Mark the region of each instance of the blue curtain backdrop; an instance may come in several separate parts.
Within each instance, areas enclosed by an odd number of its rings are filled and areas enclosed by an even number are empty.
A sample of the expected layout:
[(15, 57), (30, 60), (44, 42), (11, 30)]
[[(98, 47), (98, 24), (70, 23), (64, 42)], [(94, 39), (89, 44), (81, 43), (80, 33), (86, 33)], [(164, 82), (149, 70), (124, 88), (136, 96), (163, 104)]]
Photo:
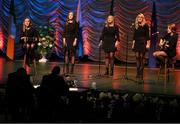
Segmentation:
[[(19, 42), (19, 30), (25, 17), (29, 17), (33, 22), (35, 26), (41, 25), (45, 25), (50, 24), (55, 30), (54, 34), (56, 47), (53, 49), (53, 53), (59, 58), (63, 58), (62, 41), (62, 34), (64, 27), (64, 23), (67, 15), (69, 11), (73, 11), (75, 14), (79, 13), (79, 10), (77, 11), (80, 2), (80, 7), (81, 19), (78, 20), (81, 26), (81, 30), (82, 38), (79, 39), (79, 44), (78, 49), (77, 56), (88, 55), (89, 59), (96, 61), (98, 61), (98, 56), (99, 50), (98, 46), (99, 40), (104, 24), (105, 20), (110, 12), (112, 12), (112, 8), (115, 16), (116, 23), (119, 27), (120, 33), (120, 39), (121, 41), (118, 47), (118, 51), (116, 53), (116, 58), (122, 61), (125, 61), (125, 57), (126, 47), (128, 47), (128, 58), (128, 62), (135, 62), (135, 58), (134, 54), (131, 49), (132, 42), (133, 29), (130, 27), (138, 13), (143, 13), (146, 17), (148, 23), (151, 28), (151, 21), (153, 6), (154, 1), (156, 5), (157, 31), (160, 31), (159, 37), (163, 36), (166, 30), (167, 24), (172, 23), (176, 23), (178, 28), (178, 32), (180, 35), (180, 17), (179, 13), (180, 1), (178, 0), (81, 0), (79, 3), (79, 0), (14, 0), (14, 14), (15, 24), (14, 28), (16, 29), (15, 40), (15, 59), (22, 55), (22, 51)], [(9, 18), (10, 16), (11, 0), (0, 0), (0, 30), (2, 35), (0, 39), (3, 44), (3, 48), (0, 49), (5, 53), (6, 53), (7, 40), (9, 32), (8, 28), (10, 24)], [(178, 41), (177, 49), (177, 53), (180, 60), (180, 45)], [(128, 46), (126, 45), (128, 35)], [(104, 58), (104, 53), (102, 56), (102, 61)], [(112, 7), (112, 1), (114, 2)], [(148, 53), (147, 56), (148, 59)]]

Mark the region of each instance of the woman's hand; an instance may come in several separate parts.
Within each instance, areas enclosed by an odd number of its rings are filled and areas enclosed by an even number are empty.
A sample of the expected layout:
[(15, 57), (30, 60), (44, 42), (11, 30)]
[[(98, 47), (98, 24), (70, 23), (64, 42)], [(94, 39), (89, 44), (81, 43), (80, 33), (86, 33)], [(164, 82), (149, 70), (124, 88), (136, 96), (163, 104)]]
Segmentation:
[(63, 38), (63, 47), (67, 47), (67, 44), (65, 38)]
[(117, 48), (119, 43), (117, 40), (115, 43), (115, 47)]
[(27, 37), (21, 37), (20, 39), (24, 41), (25, 43), (27, 41)]
[(77, 40), (75, 39), (73, 43), (73, 47), (75, 47), (77, 44)]
[(164, 45), (164, 41), (161, 39), (160, 38), (159, 46), (162, 47)]
[(146, 49), (149, 49), (150, 47), (150, 40), (148, 40), (146, 45)]
[(19, 38), (22, 40), (23, 40), (26, 38), (24, 37)]
[(133, 50), (134, 48), (135, 40), (133, 40), (132, 47)]
[(34, 48), (35, 44), (33, 42), (31, 45), (31, 48)]

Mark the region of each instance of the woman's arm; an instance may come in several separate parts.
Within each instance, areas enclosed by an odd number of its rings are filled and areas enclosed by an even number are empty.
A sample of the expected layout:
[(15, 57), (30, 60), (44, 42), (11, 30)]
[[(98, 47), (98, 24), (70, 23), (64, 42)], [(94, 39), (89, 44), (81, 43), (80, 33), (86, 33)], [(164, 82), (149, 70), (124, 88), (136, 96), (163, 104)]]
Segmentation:
[(75, 22), (75, 38), (73, 44), (73, 46), (76, 46), (77, 45), (77, 41), (79, 34), (79, 23)]
[(116, 25), (115, 28), (115, 37), (116, 41), (119, 41), (120, 42), (119, 29)]
[(115, 41), (116, 39), (115, 47), (119, 46), (118, 45), (118, 42), (120, 42), (119, 33), (119, 31), (118, 26), (115, 26)]
[(174, 47), (176, 47), (178, 39), (178, 34), (174, 34), (172, 37), (172, 40), (168, 42), (170, 43), (167, 45), (169, 45), (169, 49), (177, 49)]
[(145, 30), (146, 34), (145, 32), (146, 36), (146, 41), (150, 40), (149, 33), (149, 27), (146, 23), (145, 28)]
[(137, 36), (136, 35), (136, 28), (134, 31), (132, 44), (132, 49), (134, 49), (135, 40)]
[(67, 25), (65, 23), (63, 34), (62, 33), (63, 41), (63, 47), (66, 47), (67, 46), (66, 42), (66, 38), (65, 38), (67, 31), (66, 32)]

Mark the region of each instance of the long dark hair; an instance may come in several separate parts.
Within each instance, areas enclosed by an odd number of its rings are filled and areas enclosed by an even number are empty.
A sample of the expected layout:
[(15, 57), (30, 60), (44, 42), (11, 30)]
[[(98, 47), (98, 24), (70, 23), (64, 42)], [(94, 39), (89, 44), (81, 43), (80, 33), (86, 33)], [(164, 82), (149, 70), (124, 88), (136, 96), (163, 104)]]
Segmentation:
[(23, 22), (23, 26), (22, 29), (23, 27), (23, 32), (25, 32), (25, 28), (26, 28), (25, 24), (24, 24), (26, 19), (28, 19), (30, 22), (29, 27), (33, 26), (32, 25), (32, 20), (31, 22), (30, 18), (26, 17)]
[(73, 12), (69, 12), (67, 16), (65, 24), (68, 25), (69, 23), (70, 18), (69, 20), (69, 14), (72, 13), (73, 13), (73, 19), (72, 20), (74, 24), (76, 22), (75, 18), (76, 20), (74, 13)]

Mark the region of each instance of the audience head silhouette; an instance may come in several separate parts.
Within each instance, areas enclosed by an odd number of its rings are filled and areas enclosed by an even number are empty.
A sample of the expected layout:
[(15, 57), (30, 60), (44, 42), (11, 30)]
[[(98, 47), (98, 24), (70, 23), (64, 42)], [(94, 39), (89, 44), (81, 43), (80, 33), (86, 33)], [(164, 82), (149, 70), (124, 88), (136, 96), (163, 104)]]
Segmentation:
[(26, 76), (27, 74), (26, 70), (24, 68), (21, 68), (17, 69), (17, 74), (19, 75)]
[(52, 70), (52, 74), (58, 75), (60, 72), (60, 67), (59, 66), (55, 66)]

